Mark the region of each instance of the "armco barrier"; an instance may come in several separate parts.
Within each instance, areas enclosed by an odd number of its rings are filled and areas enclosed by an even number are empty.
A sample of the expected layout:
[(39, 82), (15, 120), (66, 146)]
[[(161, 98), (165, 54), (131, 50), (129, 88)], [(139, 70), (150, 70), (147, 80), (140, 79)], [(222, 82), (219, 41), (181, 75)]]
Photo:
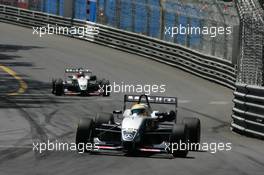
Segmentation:
[(264, 87), (253, 86), (242, 84), (236, 84), (236, 90), (234, 93), (235, 97), (233, 101), (235, 105), (234, 104), (232, 119), (233, 117), (233, 123), (232, 121), (231, 127), (235, 130), (244, 133), (257, 136), (263, 138), (264, 138)]
[[(83, 26), (88, 24), (99, 28), (99, 34), (94, 36), (90, 35), (80, 39), (88, 40), (97, 43), (135, 54), (147, 57), (154, 60), (174, 66), (196, 75), (220, 84), (233, 89), (235, 88), (236, 74), (236, 68), (229, 62), (219, 58), (206, 55), (200, 53), (176, 44), (170, 43), (149, 37), (142, 35), (117, 29), (111, 27), (79, 20), (62, 17), (35, 11), (31, 11), (10, 6), (0, 5), (0, 21), (21, 25), (27, 27), (46, 26), (46, 24), (71, 27), (72, 26)], [(71, 36), (74, 37), (80, 37), (76, 36)]]

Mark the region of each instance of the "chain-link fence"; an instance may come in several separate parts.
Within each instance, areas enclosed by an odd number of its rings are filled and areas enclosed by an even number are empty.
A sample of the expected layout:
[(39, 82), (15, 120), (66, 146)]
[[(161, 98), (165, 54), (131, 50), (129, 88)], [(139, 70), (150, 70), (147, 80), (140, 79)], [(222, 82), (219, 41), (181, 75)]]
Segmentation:
[(43, 11), (44, 10), (43, 7), (43, 2), (40, 1), (42, 0), (29, 0), (29, 4), (28, 2), (29, 6), (29, 9), (32, 10), (39, 11)]
[(240, 83), (246, 83), (244, 84), (263, 86), (264, 84), (264, 11), (260, 7), (259, 2), (254, 0), (238, 0), (237, 2), (238, 8), (240, 12), (241, 24), (242, 25), (241, 30), (242, 39), (241, 48), (241, 60), (240, 58), (238, 77), (237, 81)]
[[(211, 0), (187, 0), (183, 1), (177, 0), (97, 0), (97, 22), (114, 27), (146, 35), (182, 45), (207, 54), (216, 56), (230, 61), (235, 63), (237, 58), (239, 36), (239, 18), (234, 3), (224, 3), (223, 1)], [(232, 32), (222, 31), (227, 29), (227, 28)], [(220, 32), (216, 30), (221, 30)]]

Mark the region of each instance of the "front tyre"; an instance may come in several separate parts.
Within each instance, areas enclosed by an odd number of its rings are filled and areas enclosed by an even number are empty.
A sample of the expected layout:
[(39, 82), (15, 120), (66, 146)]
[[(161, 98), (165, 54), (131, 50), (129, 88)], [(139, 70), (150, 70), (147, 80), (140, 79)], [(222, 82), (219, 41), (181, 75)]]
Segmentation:
[(94, 125), (94, 121), (92, 119), (86, 118), (82, 118), (79, 123), (78, 126), (76, 134), (76, 144), (78, 152), (82, 153), (85, 152), (91, 152), (91, 150), (87, 150), (86, 147), (86, 145), (91, 144), (90, 146), (92, 147), (93, 145), (93, 141)]
[(55, 84), (57, 80), (56, 79), (52, 79), (52, 94), (55, 94)]
[(63, 83), (62, 79), (59, 79), (55, 81), (54, 84), (55, 92), (54, 92), (56, 96), (60, 96), (63, 95), (64, 91)]
[(184, 124), (187, 126), (189, 135), (188, 138), (189, 136), (189, 142), (194, 144), (190, 144), (194, 147), (192, 147), (191, 150), (198, 150), (199, 148), (200, 139), (201, 135), (201, 127), (200, 120), (197, 118), (184, 118), (182, 122)]
[(171, 154), (175, 157), (186, 157), (188, 153), (188, 143), (187, 145), (188, 137), (188, 133), (187, 126), (184, 124), (174, 124), (170, 138), (170, 150), (169, 150)]

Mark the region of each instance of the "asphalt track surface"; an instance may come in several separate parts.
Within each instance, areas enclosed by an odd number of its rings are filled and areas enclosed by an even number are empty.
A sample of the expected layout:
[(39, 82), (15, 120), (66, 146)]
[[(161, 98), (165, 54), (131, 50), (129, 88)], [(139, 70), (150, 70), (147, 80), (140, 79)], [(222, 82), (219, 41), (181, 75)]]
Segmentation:
[[(233, 96), (231, 90), (184, 72), (175, 68), (138, 56), (76, 39), (59, 36), (38, 37), (32, 35), (32, 30), (8, 24), (0, 23), (0, 64), (12, 69), (27, 83), (26, 92), (11, 96), (6, 94), (16, 92), (19, 87), (19, 82), (0, 68), (0, 175), (22, 174), (29, 175), (69, 174), (120, 175), (129, 174), (133, 175), (140, 174), (220, 174), (252, 174), (263, 174), (264, 168), (264, 158), (263, 141), (242, 136), (231, 132), (229, 128), (231, 119), (232, 101)], [(232, 143), (232, 151), (219, 151), (213, 155), (210, 151), (198, 152), (190, 152), (187, 158), (177, 158), (173, 159), (169, 156), (165, 155), (129, 157), (125, 156), (121, 153), (115, 154), (108, 153), (96, 155), (82, 154), (72, 151), (47, 151), (41, 154), (32, 151), (32, 143), (50, 140), (57, 140), (68, 143), (74, 142), (76, 128), (79, 118), (93, 116), (99, 111), (111, 111), (115, 109), (121, 109), (122, 105), (123, 94), (117, 93), (108, 98), (98, 97), (78, 97), (68, 96), (58, 97), (51, 95), (50, 82), (53, 77), (63, 77), (64, 67), (81, 67), (90, 68), (100, 77), (104, 77), (113, 82), (127, 82), (131, 84), (166, 84), (166, 92), (158, 95), (178, 96), (179, 100), (179, 120), (183, 117), (195, 116), (200, 118), (202, 125), (202, 142)]]

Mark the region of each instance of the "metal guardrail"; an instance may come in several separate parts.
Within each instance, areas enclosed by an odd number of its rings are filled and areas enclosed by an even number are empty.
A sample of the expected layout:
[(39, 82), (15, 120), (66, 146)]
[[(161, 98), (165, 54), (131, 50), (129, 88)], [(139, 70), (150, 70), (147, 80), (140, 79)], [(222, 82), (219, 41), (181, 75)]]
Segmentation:
[(233, 101), (235, 105), (234, 104), (232, 119), (233, 117), (233, 121), (231, 124), (232, 129), (239, 132), (257, 136), (263, 138), (264, 138), (264, 87), (255, 86), (243, 84), (236, 84), (237, 89), (234, 93), (235, 97)]
[(88, 22), (49, 14), (40, 12), (26, 10), (4, 5), (0, 5), (0, 21), (29, 27), (46, 26), (46, 24), (72, 27), (70, 26), (83, 26), (88, 24), (99, 28), (99, 34), (94, 36), (87, 36), (83, 38), (79, 38), (78, 36), (71, 36), (77, 38), (91, 41), (103, 45), (146, 57), (181, 69), (196, 75), (230, 88), (235, 90), (236, 72), (236, 67), (227, 61), (213, 56), (205, 55), (179, 45), (163, 41), (142, 35), (118, 29), (103, 25)]
[[(237, 5), (240, 16), (241, 24), (241, 33), (243, 41), (241, 46), (241, 57), (237, 79), (236, 89), (234, 93), (234, 104), (232, 118), (231, 128), (235, 131), (244, 134), (256, 136), (264, 139), (264, 87), (260, 87), (263, 83), (263, 50), (263, 16), (264, 12), (257, 0), (237, 0)], [(249, 85), (247, 84), (255, 84), (253, 85)]]

